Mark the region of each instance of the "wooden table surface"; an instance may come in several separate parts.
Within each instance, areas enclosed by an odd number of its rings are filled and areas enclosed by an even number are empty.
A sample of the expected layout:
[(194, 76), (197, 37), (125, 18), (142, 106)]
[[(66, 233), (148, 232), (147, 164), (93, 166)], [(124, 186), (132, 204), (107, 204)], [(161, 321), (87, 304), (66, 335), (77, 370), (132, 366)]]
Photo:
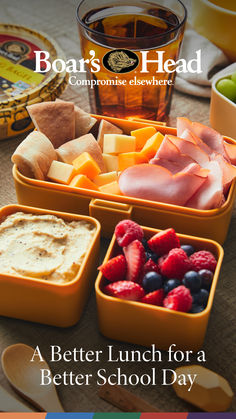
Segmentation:
[[(219, 282), (203, 348), (206, 352), (206, 366), (227, 378), (233, 388), (235, 379), (235, 298), (236, 262), (235, 258), (236, 248), (236, 217), (234, 211), (227, 240), (224, 245), (225, 255)], [(60, 345), (64, 350), (83, 347), (85, 349), (104, 350), (108, 344), (113, 344), (115, 350), (128, 349), (137, 349), (137, 347), (123, 343), (110, 341), (99, 334), (94, 292), (90, 298), (80, 322), (74, 327), (67, 329), (62, 329), (6, 318), (0, 318), (0, 350), (11, 344), (21, 342), (34, 346), (39, 345), (45, 358), (49, 357), (50, 345)], [(47, 33), (57, 41), (63, 49), (68, 57), (79, 57), (79, 45), (75, 17), (76, 0), (64, 0), (23, 0), (19, 2), (15, 0), (1, 0), (1, 21), (29, 26)], [(98, 411), (108, 412), (118, 410), (97, 397), (97, 388), (94, 384), (88, 387), (60, 386), (58, 392), (65, 410), (69, 412)], [(170, 386), (166, 387), (160, 385), (156, 387), (128, 387), (134, 393), (143, 397), (162, 411), (193, 411), (197, 409), (178, 398)], [(193, 120), (209, 124), (209, 100), (197, 98), (175, 92), (173, 98), (169, 124), (175, 126), (176, 116), (186, 116)], [(0, 206), (16, 202), (16, 198), (11, 173), (12, 165), (10, 161), (11, 155), (23, 137), (0, 141)], [(87, 373), (96, 372), (98, 366), (94, 364), (81, 364), (60, 362), (51, 365), (52, 373), (58, 373), (72, 370), (76, 373)], [(86, 87), (72, 88), (70, 85), (61, 97), (66, 100), (72, 100), (84, 109), (89, 111), (89, 106)], [(106, 368), (108, 373), (113, 371), (120, 366), (127, 374), (136, 373), (141, 374), (146, 372), (148, 366), (144, 363), (120, 365), (107, 363), (105, 358), (98, 368)], [(169, 364), (165, 353), (163, 353), (163, 362), (158, 368), (173, 368), (178, 364)], [(0, 383), (12, 393), (1, 370), (0, 369)], [(101, 261), (108, 242), (102, 241)], [(230, 410), (235, 411), (236, 405), (235, 400)]]

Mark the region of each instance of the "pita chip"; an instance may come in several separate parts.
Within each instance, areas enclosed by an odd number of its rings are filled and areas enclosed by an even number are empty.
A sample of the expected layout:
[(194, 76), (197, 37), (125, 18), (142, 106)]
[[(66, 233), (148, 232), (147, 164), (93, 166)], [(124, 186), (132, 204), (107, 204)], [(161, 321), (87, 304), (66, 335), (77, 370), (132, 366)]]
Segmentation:
[(53, 160), (57, 159), (56, 153), (50, 140), (42, 133), (37, 131), (33, 131), (22, 141), (13, 154), (11, 159), (13, 163), (17, 165), (17, 167), (22, 174), (28, 177), (35, 178), (41, 180), (45, 180), (48, 171)]
[(84, 135), (88, 133), (96, 123), (98, 121), (88, 113), (82, 110), (82, 109), (75, 105), (75, 136), (76, 138)]
[(103, 148), (104, 134), (123, 134), (123, 131), (119, 128), (113, 124), (103, 119), (102, 119), (99, 126), (97, 141), (103, 151)]
[(32, 120), (38, 131), (39, 131), (46, 135), (52, 143), (55, 148), (59, 147), (66, 142), (75, 138), (75, 121), (74, 104), (71, 102), (59, 101), (54, 102), (43, 102), (34, 104), (27, 107), (27, 109)]
[(96, 140), (92, 134), (87, 134), (83, 136), (68, 142), (64, 144), (56, 150), (57, 155), (59, 160), (65, 163), (71, 164), (78, 156), (84, 152), (88, 152), (93, 158), (96, 161), (102, 172), (106, 171), (105, 165), (104, 163), (101, 149)]
[[(77, 138), (84, 135), (88, 133), (96, 123), (97, 121), (95, 118), (91, 117), (89, 113), (86, 112), (74, 104), (75, 120), (75, 138)], [(62, 102), (69, 103), (57, 98), (55, 102)]]

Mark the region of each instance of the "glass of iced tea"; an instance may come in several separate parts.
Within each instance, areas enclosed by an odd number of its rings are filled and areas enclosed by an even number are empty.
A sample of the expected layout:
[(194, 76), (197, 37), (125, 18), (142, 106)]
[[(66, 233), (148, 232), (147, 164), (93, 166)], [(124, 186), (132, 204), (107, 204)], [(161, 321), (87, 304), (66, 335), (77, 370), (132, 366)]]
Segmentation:
[(183, 36), (186, 17), (186, 9), (180, 0), (123, 0), (115, 3), (110, 0), (82, 0), (78, 6), (77, 15), (82, 55), (86, 61), (87, 71), (87, 81), (92, 112), (103, 115), (121, 118), (137, 118), (157, 120), (166, 120), (170, 110), (172, 92), (176, 73), (174, 65), (166, 67), (169, 71), (165, 71), (164, 64), (167, 60), (177, 61)]

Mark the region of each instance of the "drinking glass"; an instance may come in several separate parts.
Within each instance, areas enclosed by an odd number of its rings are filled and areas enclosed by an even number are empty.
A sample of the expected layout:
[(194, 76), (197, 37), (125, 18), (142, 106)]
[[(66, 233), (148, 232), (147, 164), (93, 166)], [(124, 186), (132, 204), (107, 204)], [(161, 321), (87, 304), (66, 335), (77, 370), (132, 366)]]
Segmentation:
[(174, 65), (168, 67), (169, 71), (165, 71), (164, 62), (171, 59), (177, 61), (183, 36), (186, 17), (186, 9), (180, 0), (153, 0), (149, 1), (141, 0), (124, 0), (116, 3), (109, 0), (100, 0), (98, 4), (93, 0), (81, 0), (77, 10), (77, 16), (82, 55), (87, 62), (87, 81), (92, 112), (97, 114), (121, 118), (133, 119), (138, 118), (165, 121), (170, 111), (171, 100), (176, 72)]

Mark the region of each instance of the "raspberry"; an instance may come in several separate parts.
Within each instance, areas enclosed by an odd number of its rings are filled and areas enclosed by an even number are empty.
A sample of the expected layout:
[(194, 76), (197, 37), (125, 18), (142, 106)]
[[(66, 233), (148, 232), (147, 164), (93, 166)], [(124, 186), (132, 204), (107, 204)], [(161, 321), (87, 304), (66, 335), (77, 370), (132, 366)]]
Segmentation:
[(105, 278), (112, 282), (124, 280), (125, 278), (126, 273), (127, 269), (127, 265), (125, 257), (122, 255), (117, 256), (111, 259), (107, 262), (102, 265), (98, 268), (103, 274)]
[(132, 241), (137, 240), (142, 241), (144, 234), (142, 228), (136, 223), (130, 220), (121, 220), (116, 226), (115, 231), (115, 235), (119, 246), (124, 247), (128, 246)]
[(163, 304), (164, 295), (164, 291), (163, 289), (159, 289), (145, 295), (141, 300), (141, 302), (148, 304), (156, 305), (158, 306), (162, 306)]
[(162, 258), (159, 262), (159, 267), (162, 275), (168, 278), (171, 278), (182, 279), (184, 275), (187, 271), (190, 271), (192, 266), (190, 261), (188, 257), (184, 251), (180, 248), (175, 248), (170, 251), (166, 257)]
[(160, 272), (159, 269), (158, 265), (151, 259), (149, 259), (145, 264), (143, 269), (143, 273), (145, 274), (152, 271), (158, 273)]
[(104, 289), (105, 293), (111, 296), (122, 299), (127, 300), (137, 301), (144, 297), (145, 293), (142, 287), (136, 283), (129, 281), (120, 281), (112, 283), (111, 283), (107, 285)]
[(190, 260), (192, 265), (192, 269), (197, 271), (197, 272), (203, 269), (210, 270), (208, 271), (214, 272), (217, 264), (217, 262), (214, 256), (211, 252), (203, 250), (201, 251), (196, 252), (190, 256)]
[(151, 250), (161, 256), (167, 254), (171, 249), (180, 247), (180, 243), (179, 239), (176, 234), (174, 229), (173, 228), (169, 228), (156, 234), (148, 241), (148, 245)]
[(163, 303), (164, 307), (168, 308), (169, 309), (183, 312), (187, 312), (191, 309), (192, 305), (192, 297), (189, 289), (184, 286), (181, 285), (169, 292), (167, 296), (164, 300)]

